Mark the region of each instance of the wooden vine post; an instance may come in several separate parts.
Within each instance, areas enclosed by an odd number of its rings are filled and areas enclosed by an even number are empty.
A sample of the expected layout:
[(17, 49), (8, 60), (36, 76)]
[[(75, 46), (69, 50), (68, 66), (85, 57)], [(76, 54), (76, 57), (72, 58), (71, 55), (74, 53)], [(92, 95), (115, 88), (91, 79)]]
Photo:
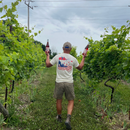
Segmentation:
[(7, 108), (7, 103), (6, 105), (7, 99), (7, 94), (8, 96), (7, 92), (8, 94), (8, 88), (6, 86), (5, 97), (5, 108)]
[(130, 119), (130, 107), (129, 109), (129, 121)]

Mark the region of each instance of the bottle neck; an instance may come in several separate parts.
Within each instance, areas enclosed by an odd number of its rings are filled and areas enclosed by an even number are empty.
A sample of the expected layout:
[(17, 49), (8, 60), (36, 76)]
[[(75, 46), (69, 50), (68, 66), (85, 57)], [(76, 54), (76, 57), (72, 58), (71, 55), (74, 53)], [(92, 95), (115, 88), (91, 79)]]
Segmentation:
[(88, 49), (89, 45), (88, 45), (84, 48), (87, 49)]
[(46, 47), (49, 47), (49, 44), (48, 41)]

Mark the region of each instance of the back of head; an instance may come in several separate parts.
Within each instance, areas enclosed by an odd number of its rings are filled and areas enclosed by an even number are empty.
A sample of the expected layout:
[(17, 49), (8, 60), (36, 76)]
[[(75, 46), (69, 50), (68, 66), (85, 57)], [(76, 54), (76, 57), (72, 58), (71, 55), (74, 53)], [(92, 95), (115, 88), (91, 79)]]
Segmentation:
[(63, 50), (68, 51), (70, 51), (72, 47), (71, 43), (69, 42), (65, 42), (63, 45)]

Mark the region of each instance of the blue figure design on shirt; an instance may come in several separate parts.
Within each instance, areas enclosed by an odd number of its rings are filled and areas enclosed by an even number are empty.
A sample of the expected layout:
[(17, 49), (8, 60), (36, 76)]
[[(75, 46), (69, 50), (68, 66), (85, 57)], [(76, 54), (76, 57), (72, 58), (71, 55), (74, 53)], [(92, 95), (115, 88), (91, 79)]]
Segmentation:
[(58, 65), (60, 67), (68, 67), (66, 66), (63, 64), (62, 65), (60, 59)]

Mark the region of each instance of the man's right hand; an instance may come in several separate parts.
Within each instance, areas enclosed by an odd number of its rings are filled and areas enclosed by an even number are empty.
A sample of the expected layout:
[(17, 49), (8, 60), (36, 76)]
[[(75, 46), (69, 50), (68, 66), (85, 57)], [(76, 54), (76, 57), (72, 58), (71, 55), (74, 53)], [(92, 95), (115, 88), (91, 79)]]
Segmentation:
[(47, 51), (45, 51), (46, 55), (49, 56), (49, 52)]

